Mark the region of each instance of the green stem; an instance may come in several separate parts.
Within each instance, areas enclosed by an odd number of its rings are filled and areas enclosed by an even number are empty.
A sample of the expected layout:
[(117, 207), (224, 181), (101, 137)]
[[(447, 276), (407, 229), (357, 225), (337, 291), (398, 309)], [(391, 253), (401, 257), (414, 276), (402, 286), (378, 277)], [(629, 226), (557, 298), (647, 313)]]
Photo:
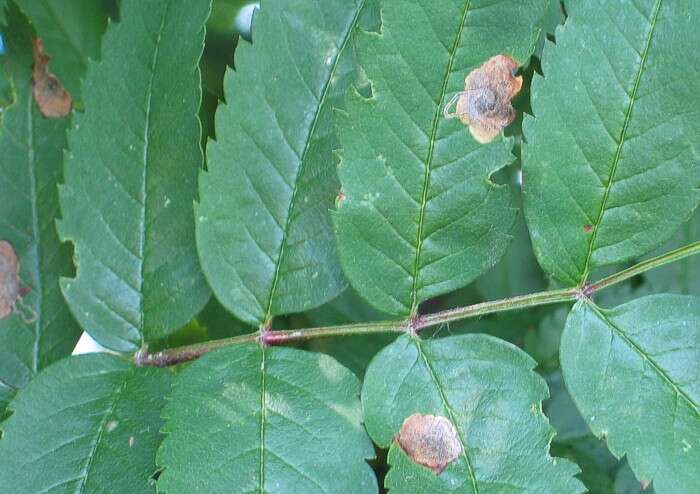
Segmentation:
[(257, 342), (266, 345), (277, 345), (295, 343), (317, 338), (384, 333), (418, 332), (426, 328), (454, 321), (496, 313), (549, 304), (568, 302), (587, 297), (598, 291), (622, 282), (647, 271), (684, 258), (700, 253), (700, 241), (699, 241), (642, 262), (584, 287), (553, 290), (480, 303), (425, 315), (420, 315), (411, 320), (375, 322), (291, 330), (265, 330), (255, 333), (163, 350), (152, 354), (145, 348), (138, 352), (133, 359), (138, 366), (154, 366), (163, 367), (193, 360), (210, 351), (227, 346)]
[(641, 262), (629, 268), (602, 279), (595, 283), (590, 284), (583, 289), (587, 295), (621, 282), (652, 269), (671, 263), (696, 254), (700, 253), (700, 241), (698, 241), (650, 259)]
[(208, 341), (164, 350), (150, 354), (146, 346), (134, 355), (134, 363), (139, 366), (147, 366), (164, 367), (193, 360), (212, 350), (231, 345), (255, 342), (260, 340), (259, 333), (248, 334), (224, 339)]
[(262, 340), (265, 344), (272, 345), (278, 345), (303, 341), (310, 339), (329, 337), (333, 337), (339, 334), (346, 336), (373, 334), (379, 333), (402, 332), (406, 331), (407, 323), (400, 321), (381, 321), (383, 322), (362, 323), (346, 325), (333, 326), (312, 328), (286, 331), (269, 331), (263, 334)]
[(419, 317), (413, 325), (414, 330), (418, 331), (428, 327), (459, 320), (486, 315), (492, 313), (509, 311), (529, 307), (571, 301), (575, 300), (581, 296), (581, 290), (575, 289), (568, 289), (553, 290), (480, 303), (468, 306), (451, 309)]

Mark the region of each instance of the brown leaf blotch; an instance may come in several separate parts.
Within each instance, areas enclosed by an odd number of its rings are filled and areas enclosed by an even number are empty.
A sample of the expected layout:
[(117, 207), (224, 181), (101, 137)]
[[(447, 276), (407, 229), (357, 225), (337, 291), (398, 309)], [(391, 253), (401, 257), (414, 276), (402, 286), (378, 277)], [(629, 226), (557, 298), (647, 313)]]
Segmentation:
[[(444, 109), (445, 118), (459, 118), (462, 123), (468, 126), (473, 137), (482, 144), (492, 141), (502, 130), (513, 122), (516, 116), (516, 112), (511, 103), (513, 98), (518, 94), (522, 87), (522, 77), (514, 75), (519, 65), (513, 58), (505, 55), (496, 55), (468, 74), (466, 78), (464, 91), (456, 94)], [(456, 103), (455, 113), (449, 113), (449, 109)]]
[(462, 453), (462, 446), (454, 426), (447, 418), (440, 416), (424, 415), (416, 413), (405, 419), (396, 440), (412, 461), (431, 469), (438, 476), (453, 461)]
[(72, 105), (72, 97), (57, 78), (49, 71), (48, 66), (51, 58), (43, 53), (43, 41), (37, 37), (33, 41), (33, 54), (34, 62), (32, 74), (33, 82), (33, 94), (40, 111), (45, 117), (54, 118), (58, 118), (65, 117), (70, 112)]
[(15, 250), (9, 242), (2, 240), (0, 243), (0, 320), (5, 318), (13, 312), (17, 300), (20, 295), (19, 276), (19, 262)]

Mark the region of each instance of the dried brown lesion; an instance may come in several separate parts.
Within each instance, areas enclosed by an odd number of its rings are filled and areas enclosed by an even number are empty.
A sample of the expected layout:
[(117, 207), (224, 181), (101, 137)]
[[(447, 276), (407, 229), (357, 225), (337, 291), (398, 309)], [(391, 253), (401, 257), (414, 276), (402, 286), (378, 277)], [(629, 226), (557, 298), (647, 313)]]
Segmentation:
[(397, 442), (412, 461), (430, 469), (437, 475), (443, 472), (445, 468), (462, 454), (463, 448), (456, 429), (452, 422), (445, 417), (433, 415), (424, 415), (415, 413), (404, 420), (403, 424), (396, 438)]
[(72, 98), (70, 94), (64, 87), (55, 75), (49, 71), (49, 63), (51, 59), (44, 52), (43, 43), (40, 38), (33, 39), (33, 54), (34, 62), (32, 74), (34, 98), (40, 111), (45, 117), (54, 118), (59, 118), (67, 116), (70, 112), (72, 107)]
[(20, 297), (19, 266), (19, 261), (16, 253), (12, 245), (8, 241), (0, 240), (0, 320), (4, 319), (14, 312), (17, 302)]
[[(445, 118), (459, 118), (462, 123), (468, 126), (473, 137), (482, 144), (490, 142), (506, 127), (515, 120), (516, 112), (512, 105), (512, 99), (520, 92), (523, 82), (522, 77), (515, 74), (519, 66), (517, 61), (507, 55), (496, 55), (468, 74), (466, 78), (464, 91), (459, 92), (448, 102), (443, 111)], [(450, 114), (450, 110), (456, 102), (455, 112)]]

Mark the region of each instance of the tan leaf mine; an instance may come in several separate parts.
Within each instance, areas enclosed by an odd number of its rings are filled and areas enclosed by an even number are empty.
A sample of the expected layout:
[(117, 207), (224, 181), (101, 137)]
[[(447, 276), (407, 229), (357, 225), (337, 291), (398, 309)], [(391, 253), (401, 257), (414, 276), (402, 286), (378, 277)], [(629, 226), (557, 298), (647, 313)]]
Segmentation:
[[(459, 118), (462, 123), (468, 126), (473, 137), (480, 143), (484, 144), (490, 142), (506, 127), (516, 118), (516, 112), (511, 103), (513, 98), (518, 94), (522, 87), (522, 77), (514, 75), (519, 65), (513, 58), (505, 55), (495, 55), (478, 68), (469, 73), (465, 80), (465, 89), (457, 94), (448, 102), (443, 111), (445, 118)], [(450, 108), (456, 103), (455, 113), (449, 113)]]
[(412, 461), (431, 469), (437, 476), (464, 451), (454, 426), (447, 418), (441, 416), (425, 415), (415, 413), (405, 419), (396, 440)]
[(54, 118), (58, 118), (65, 117), (70, 112), (72, 105), (72, 97), (57, 78), (49, 71), (48, 66), (51, 58), (43, 53), (43, 43), (41, 39), (37, 38), (33, 40), (33, 53), (34, 63), (32, 75), (33, 81), (33, 92), (34, 98), (41, 112), (45, 117)]
[(20, 295), (19, 276), (19, 264), (17, 256), (13, 247), (9, 242), (2, 240), (0, 243), (0, 320), (5, 318), (11, 314)]

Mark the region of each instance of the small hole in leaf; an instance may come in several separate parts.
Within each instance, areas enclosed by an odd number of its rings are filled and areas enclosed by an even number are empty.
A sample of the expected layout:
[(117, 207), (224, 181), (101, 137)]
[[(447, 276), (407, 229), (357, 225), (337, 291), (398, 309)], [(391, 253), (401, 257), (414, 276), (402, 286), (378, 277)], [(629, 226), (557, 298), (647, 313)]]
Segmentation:
[(406, 418), (396, 438), (397, 442), (412, 461), (428, 468), (438, 475), (462, 453), (462, 446), (454, 426), (446, 417), (431, 415), (424, 415), (416, 413)]

